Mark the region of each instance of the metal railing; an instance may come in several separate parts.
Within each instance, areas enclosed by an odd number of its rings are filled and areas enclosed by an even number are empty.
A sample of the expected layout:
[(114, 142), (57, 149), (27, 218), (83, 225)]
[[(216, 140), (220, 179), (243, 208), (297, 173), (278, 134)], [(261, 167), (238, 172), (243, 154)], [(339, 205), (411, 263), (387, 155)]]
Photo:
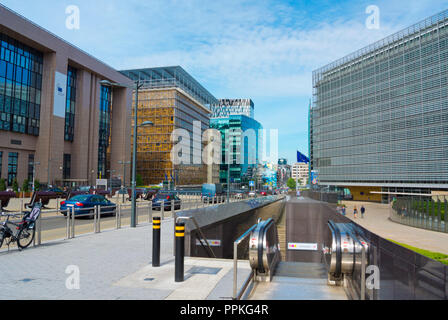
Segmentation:
[(396, 199), (391, 202), (389, 208), (391, 220), (398, 223), (414, 227), (441, 232), (448, 233), (448, 196), (443, 196), (423, 195), (419, 197), (405, 197)]
[(258, 223), (249, 228), (244, 234), (242, 234), (239, 238), (234, 241), (234, 251), (233, 265), (234, 263), (233, 272), (233, 291), (232, 300), (240, 300), (250, 283), (254, 279), (254, 275), (255, 271), (251, 271), (249, 275), (244, 282), (242, 288), (238, 291), (237, 285), (238, 271), (238, 245), (251, 234), (252, 231), (257, 227)]
[[(77, 235), (91, 233), (99, 233), (104, 229), (119, 229), (123, 227), (123, 220), (126, 219), (130, 220), (131, 203), (117, 203), (111, 206), (98, 206), (86, 208), (74, 207), (65, 210), (61, 210), (60, 205), (60, 198), (56, 203), (56, 209), (49, 209), (42, 210), (41, 214), (36, 222), (36, 235), (33, 241), (33, 246), (38, 246), (47, 241), (51, 241), (63, 239), (72, 239)], [(162, 220), (168, 217), (175, 217), (175, 212), (203, 208), (209, 206), (213, 206), (226, 204), (226, 196), (215, 197), (209, 201), (205, 201), (200, 192), (174, 192), (181, 199), (176, 201), (171, 201), (171, 204), (165, 208), (164, 205), (157, 207), (153, 201), (142, 200), (137, 202), (137, 209), (136, 222), (138, 225), (138, 219), (145, 219), (147, 215), (147, 223), (152, 224), (152, 217), (155, 212), (160, 215)], [(104, 218), (105, 213), (109, 213), (114, 210), (115, 220)], [(232, 195), (230, 202), (242, 201), (247, 199)], [(20, 211), (11, 213), (21, 215), (25, 214), (22, 199)], [(93, 218), (92, 224), (84, 220), (84, 218)], [(121, 199), (114, 196), (112, 199)], [(160, 211), (156, 210), (160, 207)], [(166, 211), (170, 211), (169, 215)]]

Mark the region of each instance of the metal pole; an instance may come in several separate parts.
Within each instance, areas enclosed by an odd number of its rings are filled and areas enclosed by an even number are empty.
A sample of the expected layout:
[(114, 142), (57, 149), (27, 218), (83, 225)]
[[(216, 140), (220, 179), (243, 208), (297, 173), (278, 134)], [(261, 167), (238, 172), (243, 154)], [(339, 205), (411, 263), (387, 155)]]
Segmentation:
[(185, 223), (181, 222), (177, 222), (175, 228), (175, 246), (176, 244), (175, 251), (175, 282), (184, 282), (184, 256), (185, 234)]
[(160, 217), (155, 217), (152, 219), (153, 225), (153, 236), (152, 257), (152, 266), (155, 267), (159, 267), (160, 265), (160, 248), (161, 228), (161, 221)]
[(136, 195), (135, 197), (136, 189), (136, 159), (137, 145), (136, 147), (137, 141), (137, 130), (138, 128), (137, 123), (138, 119), (137, 115), (138, 107), (138, 93), (140, 84), (138, 79), (136, 85), (135, 103), (134, 118), (134, 127), (133, 146), (132, 169), (132, 192), (131, 215), (131, 227), (134, 228), (136, 227)]
[(94, 233), (97, 233), (97, 206), (95, 206), (94, 209)]
[(70, 208), (72, 209), (71, 212), (72, 210), (71, 219), (71, 238), (74, 238), (75, 236), (75, 209), (74, 207)]
[(98, 216), (97, 221), (98, 226), (97, 230), (99, 234), (101, 231), (101, 206), (97, 206), (98, 208), (97, 212)]
[(238, 244), (235, 240), (234, 245), (234, 252), (233, 275), (233, 299), (236, 299), (237, 297), (237, 264), (238, 266), (237, 256)]
[(66, 212), (66, 239), (70, 239), (70, 213), (71, 215), (69, 208)]

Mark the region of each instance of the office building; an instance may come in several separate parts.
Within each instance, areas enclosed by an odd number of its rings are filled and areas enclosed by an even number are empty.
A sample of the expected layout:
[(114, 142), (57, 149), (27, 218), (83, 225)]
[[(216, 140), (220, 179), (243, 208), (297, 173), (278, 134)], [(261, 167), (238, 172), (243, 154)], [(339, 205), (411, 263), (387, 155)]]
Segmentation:
[(355, 200), (387, 201), (389, 192), (410, 193), (426, 193), (448, 189), (448, 11), (444, 11), (325, 66), (313, 72), (313, 100), (310, 112), (310, 145), (311, 169), (318, 174), (319, 184), (333, 188), (349, 188)]
[(219, 175), (221, 183), (227, 183), (228, 179), (228, 165), (229, 161), (226, 158), (228, 148), (229, 148), (230, 166), (230, 183), (238, 183), (247, 184), (252, 178), (255, 169), (260, 160), (261, 148), (261, 139), (259, 130), (262, 130), (262, 125), (254, 119), (244, 115), (231, 115), (226, 118), (212, 118), (210, 121), (210, 127), (221, 131), (222, 151), (222, 156)]
[(211, 118), (227, 118), (231, 115), (244, 115), (250, 118), (254, 118), (254, 102), (250, 99), (219, 99), (218, 104), (212, 104), (211, 109), (212, 113)]
[(25, 179), (32, 181), (34, 177), (44, 184), (63, 184), (72, 186), (82, 184), (95, 185), (96, 179), (109, 177), (112, 172), (120, 174), (123, 170), (118, 161), (130, 161), (130, 108), (132, 91), (123, 87), (105, 87), (100, 84), (101, 80), (132, 85), (131, 81), (109, 66), (0, 4), (0, 39), (1, 43), (0, 70), (0, 174), (10, 187), (16, 178), (20, 187)]
[[(178, 185), (196, 185), (216, 181), (218, 177), (218, 165), (207, 171), (207, 166), (202, 160), (202, 151), (205, 143), (201, 141), (204, 131), (210, 128), (210, 105), (215, 104), (219, 101), (180, 66), (128, 70), (121, 71), (121, 73), (134, 81), (140, 81), (143, 87), (139, 90), (137, 115), (139, 124), (145, 121), (151, 121), (155, 126), (139, 128), (137, 139), (137, 173), (142, 177), (144, 184), (159, 184), (165, 181), (170, 181)], [(190, 163), (174, 164), (171, 160), (171, 152), (175, 144), (170, 137), (175, 129), (184, 129), (190, 136)], [(194, 154), (199, 155), (200, 159), (194, 159)]]
[(309, 176), (309, 163), (303, 162), (296, 162), (298, 163), (294, 163), (291, 167), (291, 176), (298, 184), (299, 185), (303, 186), (307, 185)]

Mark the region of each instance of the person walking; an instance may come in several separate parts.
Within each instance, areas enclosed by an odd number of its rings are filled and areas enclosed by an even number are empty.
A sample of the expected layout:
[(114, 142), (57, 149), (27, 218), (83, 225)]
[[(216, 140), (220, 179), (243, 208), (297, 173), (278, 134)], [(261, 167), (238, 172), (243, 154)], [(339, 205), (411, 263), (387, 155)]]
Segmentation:
[(346, 214), (346, 207), (344, 206), (342, 206), (342, 215), (345, 216)]
[(354, 208), (354, 213), (353, 211), (354, 215), (355, 220), (357, 217), (357, 213), (358, 213), (356, 205)]
[(361, 218), (364, 218), (365, 209), (366, 208), (362, 205), (360, 209), (361, 213)]

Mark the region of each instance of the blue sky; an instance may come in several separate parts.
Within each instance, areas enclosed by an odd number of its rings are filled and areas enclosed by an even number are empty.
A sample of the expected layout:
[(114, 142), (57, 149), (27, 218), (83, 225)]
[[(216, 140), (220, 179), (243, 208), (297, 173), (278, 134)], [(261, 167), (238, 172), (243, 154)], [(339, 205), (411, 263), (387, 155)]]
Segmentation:
[[(246, 1), (130, 0), (123, 1), (111, 0), (0, 0), (3, 4), (117, 69), (180, 65), (195, 78), (217, 98), (251, 98), (255, 104), (255, 117), (265, 128), (279, 130), (279, 156), (294, 162), (296, 149), (308, 155), (307, 119), (309, 102), (312, 96), (312, 71), (386, 36), (448, 8), (448, 1), (417, 0), (357, 1), (270, 1), (266, 0)], [(70, 30), (65, 27), (66, 15), (65, 10), (68, 5), (77, 5), (80, 10), (80, 30)], [(380, 10), (380, 29), (369, 29), (364, 25), (368, 15), (365, 11), (368, 5), (376, 5)]]

